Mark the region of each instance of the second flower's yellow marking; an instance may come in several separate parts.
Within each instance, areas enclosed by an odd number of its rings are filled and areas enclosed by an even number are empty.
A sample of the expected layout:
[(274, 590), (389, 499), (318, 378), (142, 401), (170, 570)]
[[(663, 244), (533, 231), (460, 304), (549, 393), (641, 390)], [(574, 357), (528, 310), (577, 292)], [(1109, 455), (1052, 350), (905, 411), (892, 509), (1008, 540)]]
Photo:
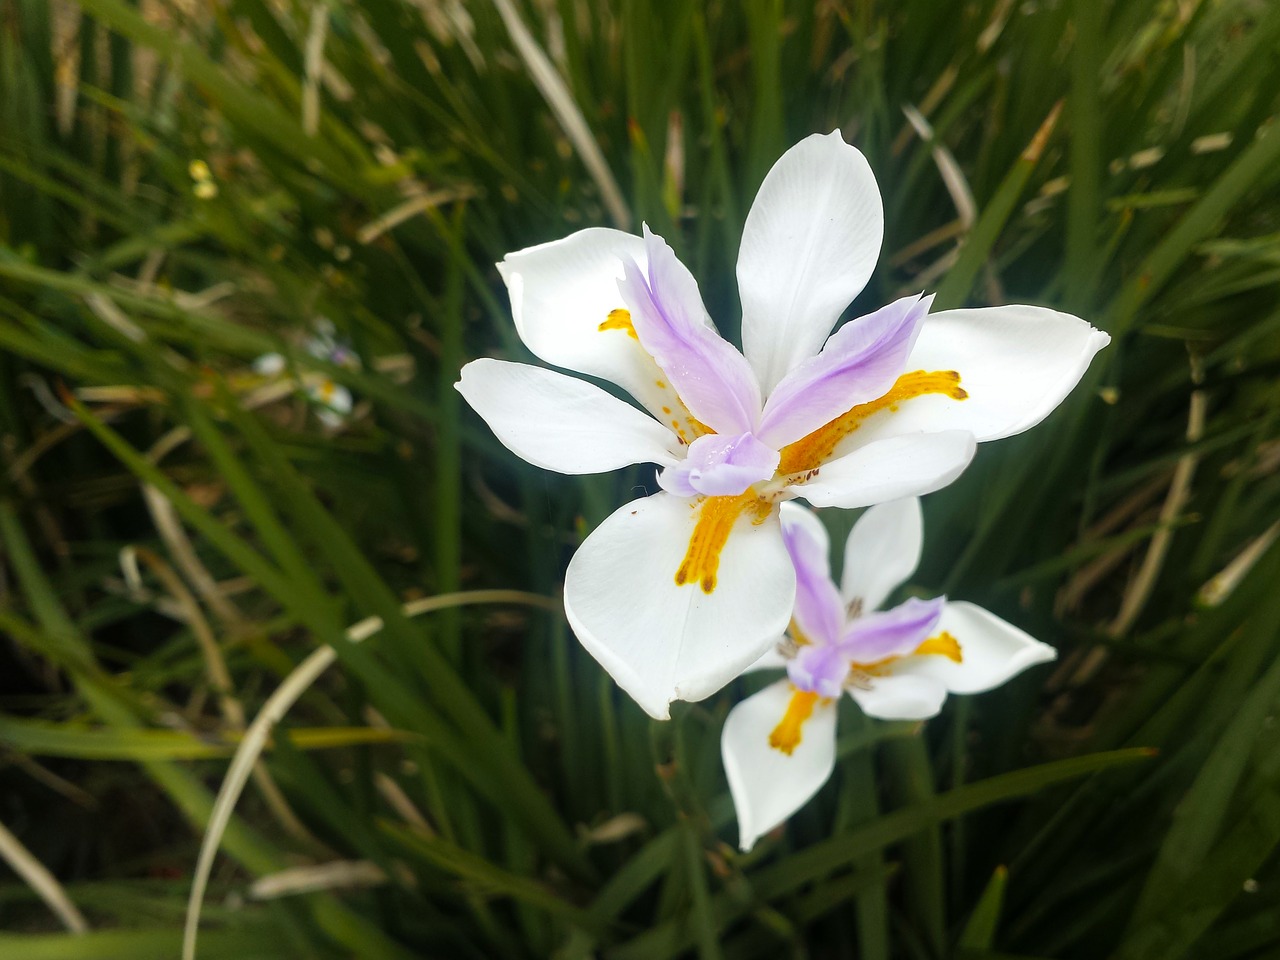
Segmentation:
[(914, 651), (914, 655), (939, 655), (958, 663), (962, 663), (962, 653), (960, 644), (954, 636), (947, 631), (943, 631), (936, 636), (927, 639)]
[(817, 470), (833, 453), (840, 441), (858, 429), (866, 418), (885, 409), (895, 409), (899, 403), (917, 397), (930, 394), (941, 394), (955, 400), (965, 400), (969, 394), (960, 386), (960, 374), (953, 370), (928, 372), (922, 370), (903, 374), (886, 394), (874, 400), (856, 406), (806, 436), (783, 448), (778, 473), (784, 476), (792, 476)]
[(619, 308), (610, 311), (606, 320), (599, 324), (598, 330), (602, 332), (610, 330), (623, 330), (632, 338), (638, 339), (629, 310)]
[(817, 692), (801, 690), (794, 688), (783, 718), (769, 735), (769, 745), (789, 756), (802, 741), (802, 726), (812, 715), (815, 705), (826, 702), (826, 698), (820, 698)]
[(697, 508), (699, 513), (685, 556), (674, 576), (677, 585), (698, 583), (705, 594), (711, 594), (716, 586), (721, 553), (735, 524), (744, 511), (751, 509), (754, 514), (753, 522), (759, 524), (767, 518), (772, 508), (770, 503), (760, 499), (754, 491), (749, 490), (737, 496), (706, 497)]
[[(939, 655), (958, 663), (962, 663), (962, 649), (957, 639), (947, 631), (942, 631), (937, 635), (926, 639), (910, 655), (918, 656), (927, 655)], [(862, 682), (869, 678), (888, 674), (892, 665), (903, 658), (900, 656), (891, 656), (869, 663), (855, 663), (851, 665), (850, 674), (852, 682), (857, 686), (863, 686)]]

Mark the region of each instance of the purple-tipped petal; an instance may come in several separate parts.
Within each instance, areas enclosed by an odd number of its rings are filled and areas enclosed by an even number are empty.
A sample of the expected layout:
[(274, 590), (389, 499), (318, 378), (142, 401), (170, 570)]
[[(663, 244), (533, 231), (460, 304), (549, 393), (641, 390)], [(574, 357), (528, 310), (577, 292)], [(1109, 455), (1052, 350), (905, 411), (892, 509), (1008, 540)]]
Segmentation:
[(797, 655), (786, 664), (789, 678), (794, 685), (802, 690), (815, 692), (824, 697), (837, 698), (842, 692), (851, 667), (851, 657), (838, 646), (822, 643), (812, 643), (801, 647)]
[(844, 625), (844, 608), (838, 591), (831, 578), (828, 558), (829, 544), (825, 528), (815, 514), (797, 504), (784, 503), (780, 510), (784, 542), (796, 571), (797, 585), (794, 618), (805, 639), (812, 645), (838, 645)]
[(735, 496), (742, 493), (754, 483), (768, 479), (774, 475), (780, 459), (779, 453), (761, 443), (750, 432), (733, 436), (711, 434), (700, 437), (691, 444), (686, 459), (662, 471), (657, 480), (665, 490), (678, 496), (689, 497), (700, 494), (710, 496)]
[(851, 320), (833, 334), (820, 353), (804, 361), (786, 375), (769, 396), (761, 417), (758, 434), (767, 442), (780, 448), (801, 438), (854, 407), (884, 395), (903, 371), (923, 319), (927, 314), (934, 297), (917, 295), (902, 298), (866, 316)]
[(909, 656), (934, 632), (945, 606), (945, 596), (926, 600), (912, 598), (885, 612), (869, 614), (850, 622), (840, 645), (855, 663), (870, 664), (889, 657)]
[(714, 329), (702, 303), (695, 280), (661, 237), (651, 233), (645, 225), (644, 232), (648, 265), (647, 274), (633, 261), (624, 261), (625, 276), (617, 286), (631, 314), (632, 323), (641, 345), (653, 357), (694, 417), (720, 434), (743, 434), (754, 430), (761, 408), (760, 390), (754, 374), (745, 358)]

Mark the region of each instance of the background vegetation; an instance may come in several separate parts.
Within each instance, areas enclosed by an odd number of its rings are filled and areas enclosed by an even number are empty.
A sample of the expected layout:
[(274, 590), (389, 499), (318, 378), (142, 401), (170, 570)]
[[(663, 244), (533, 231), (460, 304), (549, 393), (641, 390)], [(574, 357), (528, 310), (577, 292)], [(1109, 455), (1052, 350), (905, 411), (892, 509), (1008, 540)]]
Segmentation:
[[(355, 0), (0, 1), (0, 590), (1, 854), (19, 872), (0, 883), (0, 955), (25, 958), (175, 958), (202, 835), (236, 749), (247, 785), (213, 860), (199, 940), (200, 958), (607, 957), (1097, 958), (1234, 960), (1280, 951), (1280, 590), (1280, 389), (1280, 6), (1260, 0), (976, 0), (952, 3)], [(744, 213), (769, 164), (800, 136), (837, 127), (868, 155), (886, 197), (886, 256), (855, 312), (907, 290), (938, 289), (939, 306), (1024, 300), (1075, 311), (1115, 336), (1067, 407), (1030, 435), (985, 447), (964, 479), (926, 501), (927, 559), (911, 588), (979, 601), (1061, 649), (1061, 659), (988, 696), (956, 700), (924, 728), (843, 717), (838, 775), (790, 824), (741, 857), (718, 756), (719, 725), (742, 684), (653, 725), (576, 645), (557, 608), (563, 564), (581, 536), (652, 475), (575, 479), (538, 473), (501, 449), (450, 387), (462, 361), (477, 355), (520, 356), (494, 259), (589, 224), (653, 225), (691, 265), (722, 328), (734, 336), (738, 309), (732, 269)], [(304, 387), (329, 376), (351, 390), (357, 409), (337, 430), (322, 425)], [(357, 367), (314, 358), (305, 343), (324, 317), (363, 362)], [(279, 690), (292, 694), (251, 773), (252, 720)], [(268, 351), (287, 357), (286, 375), (262, 378), (250, 364)]]

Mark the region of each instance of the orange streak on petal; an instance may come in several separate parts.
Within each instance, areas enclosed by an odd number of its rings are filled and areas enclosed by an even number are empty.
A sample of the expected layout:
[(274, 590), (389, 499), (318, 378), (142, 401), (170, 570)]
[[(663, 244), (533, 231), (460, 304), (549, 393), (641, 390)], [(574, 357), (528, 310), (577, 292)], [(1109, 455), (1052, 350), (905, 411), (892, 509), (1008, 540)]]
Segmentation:
[(800, 743), (802, 739), (802, 727), (812, 714), (814, 708), (819, 699), (817, 692), (795, 689), (782, 719), (769, 736), (769, 745), (789, 756)]
[(955, 637), (947, 631), (943, 631), (936, 636), (927, 639), (914, 651), (914, 655), (941, 655), (957, 663), (962, 663), (961, 646)]
[(960, 385), (960, 374), (953, 370), (928, 372), (922, 370), (902, 374), (889, 391), (877, 399), (857, 405), (806, 436), (783, 448), (778, 473), (784, 476), (803, 474), (816, 469), (831, 456), (839, 443), (859, 428), (865, 419), (885, 409), (895, 409), (899, 403), (922, 395), (941, 394), (955, 400), (967, 399), (968, 394)]
[(737, 496), (705, 497), (698, 507), (699, 513), (685, 556), (675, 575), (675, 583), (681, 586), (691, 583), (698, 583), (705, 594), (710, 594), (715, 590), (721, 553), (735, 524), (745, 510), (750, 509), (754, 512), (753, 523), (760, 523), (768, 516), (773, 506), (769, 502), (759, 499), (755, 491), (749, 490)]
[(625, 309), (619, 308), (610, 311), (606, 320), (599, 324), (598, 330), (602, 332), (610, 330), (623, 330), (632, 338), (639, 339), (634, 328), (629, 311)]

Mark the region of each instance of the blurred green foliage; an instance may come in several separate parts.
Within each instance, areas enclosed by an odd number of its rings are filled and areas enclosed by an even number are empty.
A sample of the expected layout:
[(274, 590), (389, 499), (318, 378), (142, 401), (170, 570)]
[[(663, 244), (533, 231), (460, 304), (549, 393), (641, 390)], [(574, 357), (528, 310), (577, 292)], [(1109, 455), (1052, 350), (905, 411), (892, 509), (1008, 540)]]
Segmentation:
[[(246, 723), (307, 654), (330, 644), (337, 657), (284, 716), (222, 841), (199, 939), (199, 957), (673, 957), (1246, 959), (1280, 950), (1280, 665), (1280, 386), (1280, 5), (1257, 0), (1013, 0), (857, 2), (326, 0), (0, 0), (0, 547), (3, 551), (0, 819), (59, 878), (95, 933), (64, 935), (26, 882), (0, 884), (0, 955), (28, 958), (176, 957), (191, 874), (214, 795)], [(912, 587), (978, 601), (1061, 649), (1061, 662), (980, 699), (957, 699), (925, 729), (847, 717), (834, 781), (781, 831), (739, 856), (718, 753), (719, 724), (744, 683), (653, 725), (578, 647), (555, 608), (564, 562), (581, 535), (652, 475), (574, 479), (539, 473), (500, 448), (451, 390), (460, 363), (475, 355), (522, 356), (493, 260), (590, 224), (653, 225), (692, 267), (721, 329), (736, 333), (733, 265), (743, 217), (763, 173), (800, 136), (837, 127), (868, 155), (886, 199), (885, 256), (857, 311), (908, 290), (938, 289), (940, 304), (1036, 301), (1081, 314), (1116, 337), (1066, 407), (1030, 435), (984, 448), (962, 481), (926, 501), (927, 558)], [(330, 379), (350, 388), (358, 406), (339, 430), (323, 427), (303, 386)], [(362, 364), (317, 360), (305, 347), (324, 317)], [(377, 614), (385, 627), (359, 645), (343, 638), (348, 625)], [(537, 596), (462, 606), (485, 588), (516, 588)], [(250, 365), (268, 351), (284, 355), (288, 373), (271, 379)], [(569, 95), (553, 110), (540, 56)], [(426, 596), (443, 609), (411, 618), (398, 605)]]

